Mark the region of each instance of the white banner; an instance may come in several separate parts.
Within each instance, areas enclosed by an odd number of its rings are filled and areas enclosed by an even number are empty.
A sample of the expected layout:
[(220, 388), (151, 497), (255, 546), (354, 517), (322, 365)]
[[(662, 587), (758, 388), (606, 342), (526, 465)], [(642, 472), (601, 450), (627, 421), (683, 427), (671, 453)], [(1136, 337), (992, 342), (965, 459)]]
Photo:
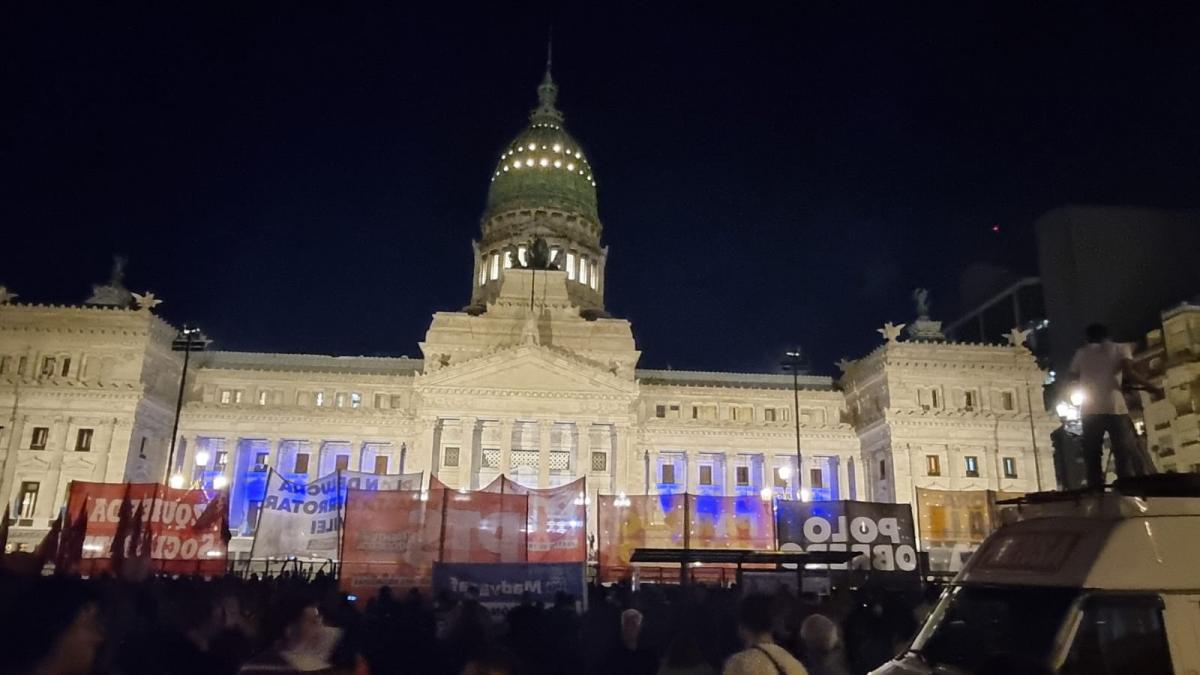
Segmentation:
[(340, 528), (347, 489), (372, 490), (420, 490), (423, 474), (379, 475), (361, 472), (345, 471), (324, 476), (306, 484), (290, 482), (272, 470), (268, 481), (252, 548), (252, 558), (264, 558), (337, 559), (339, 555)]

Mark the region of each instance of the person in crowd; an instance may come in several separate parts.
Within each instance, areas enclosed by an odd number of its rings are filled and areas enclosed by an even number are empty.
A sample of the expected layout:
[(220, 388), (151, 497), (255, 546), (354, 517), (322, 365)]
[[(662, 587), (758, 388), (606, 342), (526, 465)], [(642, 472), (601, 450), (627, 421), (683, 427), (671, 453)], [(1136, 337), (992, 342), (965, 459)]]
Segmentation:
[(491, 617), (487, 609), (480, 603), (480, 591), (476, 586), (470, 586), (462, 599), (451, 611), (447, 618), (446, 631), (446, 642), (454, 670), (459, 670), (470, 661), (481, 658), (490, 653), (493, 647), (493, 629)]
[(726, 660), (722, 675), (807, 675), (807, 671), (801, 663), (784, 648), (774, 643), (772, 632), (774, 621), (772, 613), (772, 597), (762, 594), (755, 593), (746, 596), (740, 603), (737, 614), (738, 629), (744, 648)]
[(690, 632), (681, 632), (671, 641), (661, 665), (658, 670), (658, 675), (716, 675), (716, 670), (705, 660), (695, 636)]
[(353, 669), (336, 669), (332, 661), (332, 655), (340, 636), (340, 630), (325, 625), (320, 614), (318, 601), (305, 593), (285, 593), (275, 601), (264, 620), (262, 628), (264, 637), (270, 646), (266, 651), (246, 663), (238, 672), (242, 675), (249, 675), (352, 672)]
[(1107, 327), (1101, 324), (1091, 324), (1086, 329), (1086, 344), (1075, 352), (1069, 368), (1071, 375), (1077, 377), (1082, 396), (1081, 414), (1082, 432), (1081, 444), (1085, 462), (1087, 486), (1091, 490), (1102, 489), (1105, 484), (1102, 457), (1104, 435), (1108, 434), (1118, 477), (1126, 477), (1154, 473), (1153, 464), (1138, 442), (1130, 419), (1123, 389), (1127, 382), (1133, 382), (1161, 398), (1163, 391), (1138, 372), (1133, 362), (1129, 344), (1114, 343), (1110, 338)]
[(630, 608), (623, 611), (620, 616), (620, 641), (608, 655), (600, 672), (609, 673), (619, 673), (623, 675), (654, 675), (658, 664), (656, 654), (642, 644), (643, 614), (639, 610)]
[(837, 624), (822, 614), (811, 614), (803, 622), (800, 628), (800, 635), (803, 651), (803, 661), (810, 675), (850, 675), (842, 648)]
[(0, 635), (4, 636), (5, 647), (0, 653), (0, 671), (17, 675), (88, 675), (94, 670), (99, 649), (105, 638), (98, 603), (94, 592), (85, 582), (59, 579), (22, 579), (11, 583), (13, 592), (0, 599)]

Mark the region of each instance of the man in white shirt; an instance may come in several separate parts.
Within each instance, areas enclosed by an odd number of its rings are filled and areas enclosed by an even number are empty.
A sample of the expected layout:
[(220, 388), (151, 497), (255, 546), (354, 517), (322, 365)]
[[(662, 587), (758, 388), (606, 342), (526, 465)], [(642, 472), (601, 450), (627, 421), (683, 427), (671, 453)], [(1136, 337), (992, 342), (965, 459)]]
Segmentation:
[(730, 657), (724, 664), (723, 675), (809, 675), (803, 665), (784, 648), (774, 643), (772, 636), (773, 617), (770, 597), (762, 594), (751, 594), (742, 599), (738, 609), (738, 624), (739, 634), (746, 648)]
[(1083, 396), (1081, 408), (1082, 434), (1081, 444), (1085, 463), (1088, 489), (1103, 489), (1105, 472), (1102, 460), (1104, 434), (1108, 433), (1119, 478), (1154, 473), (1153, 464), (1138, 443), (1128, 412), (1123, 389), (1125, 381), (1129, 380), (1161, 396), (1162, 391), (1134, 369), (1130, 345), (1111, 342), (1106, 326), (1094, 323), (1086, 328), (1087, 344), (1077, 350), (1070, 365), (1070, 372), (1077, 377)]

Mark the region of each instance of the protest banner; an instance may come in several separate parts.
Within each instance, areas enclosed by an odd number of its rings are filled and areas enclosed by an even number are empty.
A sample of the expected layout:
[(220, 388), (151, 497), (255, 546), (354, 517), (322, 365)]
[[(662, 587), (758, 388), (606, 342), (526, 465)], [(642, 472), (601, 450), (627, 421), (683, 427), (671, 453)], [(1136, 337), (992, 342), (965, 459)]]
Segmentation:
[(917, 488), (916, 508), (918, 516), (921, 549), (929, 553), (929, 571), (948, 573), (957, 573), (988, 535), (998, 528), (1001, 519), (995, 502), (1020, 496), (1020, 493), (997, 492), (988, 490), (956, 491)]
[(440, 544), (439, 561), (449, 562), (500, 563), (523, 562), (527, 560), (528, 534), (526, 530), (529, 498), (525, 495), (454, 491), (444, 489), (442, 538)]
[(584, 563), (530, 563), (484, 564), (436, 563), (433, 567), (433, 589), (435, 594), (446, 592), (455, 597), (464, 597), (471, 588), (478, 589), (480, 601), (493, 615), (502, 615), (509, 609), (521, 603), (525, 593), (534, 602), (540, 601), (549, 606), (553, 604), (558, 593), (566, 593), (579, 603), (586, 597)]
[(347, 489), (392, 491), (419, 488), (422, 474), (379, 475), (350, 471), (336, 472), (307, 483), (292, 482), (272, 470), (266, 488), (251, 550), (251, 558), (291, 558), (329, 560), (337, 560), (341, 533), (342, 510)]
[[(203, 490), (176, 489), (152, 483), (115, 484), (72, 481), (69, 488), (66, 521), (72, 524), (73, 553), (59, 559), (65, 566), (85, 576), (114, 571), (114, 539), (120, 559), (129, 550), (138, 550), (140, 555), (149, 556), (149, 570), (162, 573), (216, 575), (224, 573), (227, 559), (227, 543), (225, 535), (228, 501), (209, 497)], [(123, 529), (127, 536), (117, 538)]]
[(598, 495), (598, 524), (597, 543), (601, 581), (610, 581), (625, 577), (630, 570), (632, 553), (637, 548), (680, 548), (684, 547), (686, 526), (685, 507), (685, 495), (680, 493), (642, 496)]
[(559, 487), (543, 489), (529, 488), (504, 476), (499, 476), (480, 491), (490, 493), (524, 495), (528, 497), (528, 521), (526, 526), (528, 534), (527, 557), (529, 562), (585, 562), (587, 558), (586, 525), (587, 516), (586, 479), (582, 477)]
[(848, 501), (803, 502), (799, 501), (778, 501), (776, 505), (776, 525), (780, 550), (798, 550), (806, 552), (849, 551), (861, 554), (850, 566), (870, 572), (872, 577), (885, 579), (901, 575), (915, 577), (918, 571), (918, 561), (912, 515), (909, 505)]
[(439, 555), (442, 530), (443, 502), (447, 491), (373, 491), (349, 490), (345, 510), (345, 531), (341, 552), (340, 586), (344, 592), (365, 596), (373, 595), (380, 587), (386, 585), (397, 589), (430, 588), (433, 564)]

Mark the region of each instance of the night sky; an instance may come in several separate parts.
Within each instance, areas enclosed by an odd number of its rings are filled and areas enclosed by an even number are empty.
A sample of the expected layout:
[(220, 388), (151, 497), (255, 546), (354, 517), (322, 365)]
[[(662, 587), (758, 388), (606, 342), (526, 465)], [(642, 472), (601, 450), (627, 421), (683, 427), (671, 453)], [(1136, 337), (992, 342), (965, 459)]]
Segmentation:
[(160, 313), (175, 324), (196, 323), (224, 349), (415, 356), (433, 311), (461, 309), (471, 295), (471, 248), (498, 152), (525, 124), (543, 68), (547, 27), (554, 24), (554, 70), (567, 129), (581, 141), (596, 170), (605, 241), (610, 247), (607, 307), (632, 322), (645, 367), (739, 370), (774, 369), (785, 346), (798, 341), (823, 373), (841, 356), (860, 356), (879, 342), (878, 325), (911, 318), (911, 289), (930, 287), (935, 318), (955, 318), (963, 270), (978, 262), (1037, 272), (1032, 220), (1054, 206), (1070, 203), (1200, 207), (1200, 21), (1137, 4), (1098, 10), (1093, 3), (889, 4), (886, 11), (856, 3), (729, 3), (710, 11), (580, 3), (512, 9), (495, 3), (415, 9), (408, 3), (238, 3), (162, 3), (157, 10), (104, 2), (10, 8), (3, 23), (0, 188), (0, 281), (28, 302), (79, 303), (108, 272), (114, 252), (129, 256), (128, 286), (164, 298)]

